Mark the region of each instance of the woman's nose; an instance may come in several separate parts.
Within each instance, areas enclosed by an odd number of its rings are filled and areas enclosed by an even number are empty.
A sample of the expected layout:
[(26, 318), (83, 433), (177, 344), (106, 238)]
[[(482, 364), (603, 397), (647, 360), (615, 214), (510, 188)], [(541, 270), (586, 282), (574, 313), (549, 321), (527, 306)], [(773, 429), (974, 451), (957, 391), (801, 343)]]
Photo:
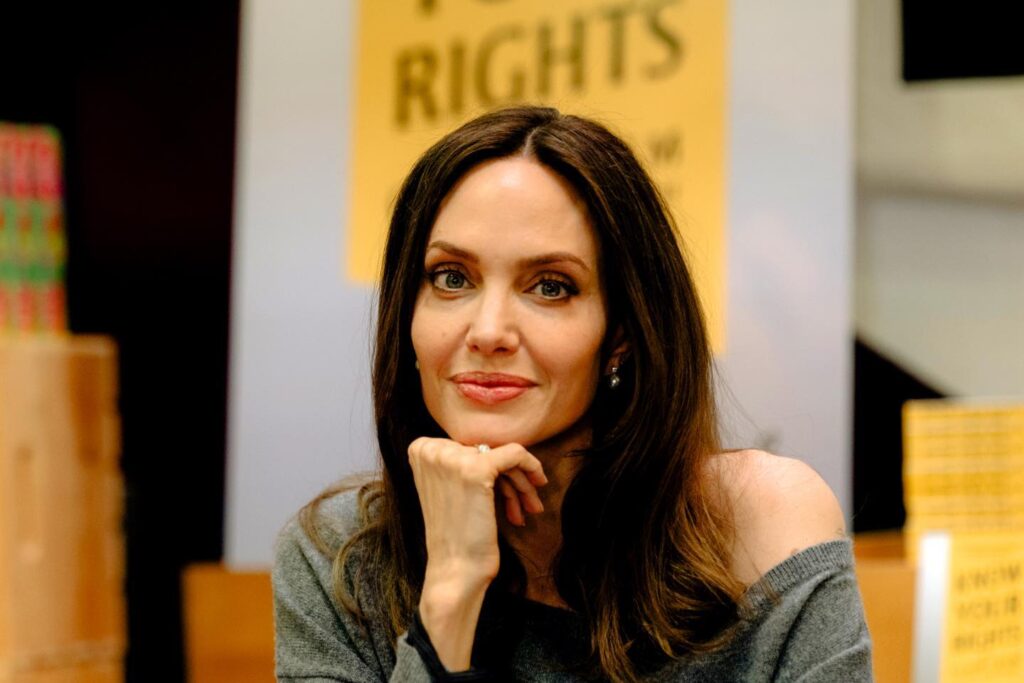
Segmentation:
[(483, 353), (510, 353), (518, 349), (519, 335), (513, 309), (514, 303), (500, 291), (484, 292), (477, 300), (466, 336), (466, 343), (470, 350)]

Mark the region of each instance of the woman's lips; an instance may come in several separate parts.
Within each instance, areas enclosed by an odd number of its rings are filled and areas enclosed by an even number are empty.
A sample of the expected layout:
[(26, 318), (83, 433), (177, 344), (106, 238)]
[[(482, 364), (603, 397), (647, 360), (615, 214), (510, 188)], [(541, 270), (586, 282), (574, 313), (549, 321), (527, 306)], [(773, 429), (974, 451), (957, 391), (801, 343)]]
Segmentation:
[(458, 390), (464, 397), (486, 404), (491, 405), (515, 398), (526, 392), (529, 387), (515, 386), (483, 386), (478, 384), (468, 383), (456, 383)]
[(516, 398), (535, 385), (534, 382), (518, 376), (495, 373), (460, 373), (451, 378), (461, 395), (469, 399), (488, 405), (493, 405)]

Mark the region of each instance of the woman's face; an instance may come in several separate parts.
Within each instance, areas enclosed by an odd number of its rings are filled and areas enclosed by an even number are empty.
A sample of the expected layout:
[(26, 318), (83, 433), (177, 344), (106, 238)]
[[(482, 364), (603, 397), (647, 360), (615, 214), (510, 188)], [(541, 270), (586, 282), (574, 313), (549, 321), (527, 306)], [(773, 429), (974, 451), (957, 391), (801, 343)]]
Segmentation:
[(578, 422), (591, 404), (601, 372), (600, 350), (606, 329), (605, 305), (598, 268), (598, 245), (585, 208), (562, 178), (539, 163), (520, 156), (488, 161), (464, 176), (443, 202), (428, 240), (424, 263), (426, 276), (416, 300), (411, 329), (425, 403), (430, 413), (451, 439), (467, 444), (499, 445), (512, 442), (528, 446), (558, 435)]

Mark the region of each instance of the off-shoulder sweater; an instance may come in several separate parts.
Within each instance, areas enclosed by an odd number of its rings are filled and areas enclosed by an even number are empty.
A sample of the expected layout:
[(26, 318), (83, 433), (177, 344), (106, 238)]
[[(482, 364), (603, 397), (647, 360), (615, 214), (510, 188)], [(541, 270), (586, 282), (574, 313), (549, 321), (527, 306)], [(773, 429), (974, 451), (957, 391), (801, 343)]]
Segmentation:
[[(586, 658), (588, 638), (584, 622), (579, 614), (510, 595), (485, 601), (475, 637), (471, 671), (446, 675), (417, 619), (393, 646), (384, 627), (371, 622), (367, 630), (335, 599), (332, 589), (332, 557), (322, 554), (293, 519), (278, 538), (272, 575), (276, 632), (276, 671), (277, 681), (315, 683), (389, 681), (474, 680), (568, 681), (585, 680), (577, 665)], [(858, 683), (871, 680), (871, 645), (853, 569), (852, 545), (848, 539), (837, 539), (802, 550), (768, 571), (747, 591), (742, 620), (728, 645), (711, 653), (689, 655), (662, 665), (649, 679), (661, 681), (756, 682), (781, 681)], [(323, 501), (319, 514), (330, 523), (324, 526), (323, 539), (335, 549), (359, 528), (356, 491), (348, 491)]]

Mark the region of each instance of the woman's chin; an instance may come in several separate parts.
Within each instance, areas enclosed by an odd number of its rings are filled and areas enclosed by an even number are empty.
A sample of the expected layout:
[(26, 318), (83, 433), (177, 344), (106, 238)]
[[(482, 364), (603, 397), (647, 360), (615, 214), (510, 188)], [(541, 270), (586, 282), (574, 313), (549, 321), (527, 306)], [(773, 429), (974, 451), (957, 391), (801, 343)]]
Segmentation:
[(507, 427), (496, 426), (492, 428), (482, 428), (478, 426), (474, 428), (446, 430), (452, 440), (469, 445), (485, 444), (492, 447), (496, 447), (510, 443), (516, 443), (526, 447), (530, 446), (538, 441), (535, 435), (527, 431), (519, 429), (511, 429)]
[(527, 448), (537, 442), (536, 440), (524, 438), (517, 438), (513, 436), (493, 435), (479, 435), (466, 438), (452, 439), (466, 445), (475, 445), (484, 444), (495, 448), (501, 446), (512, 443), (518, 444)]
[(468, 445), (484, 444), (494, 447), (515, 443), (527, 448), (540, 445), (574, 449), (590, 443), (590, 421), (584, 416), (569, 424), (549, 423), (536, 424), (494, 419), (455, 420), (440, 425), (451, 440)]

